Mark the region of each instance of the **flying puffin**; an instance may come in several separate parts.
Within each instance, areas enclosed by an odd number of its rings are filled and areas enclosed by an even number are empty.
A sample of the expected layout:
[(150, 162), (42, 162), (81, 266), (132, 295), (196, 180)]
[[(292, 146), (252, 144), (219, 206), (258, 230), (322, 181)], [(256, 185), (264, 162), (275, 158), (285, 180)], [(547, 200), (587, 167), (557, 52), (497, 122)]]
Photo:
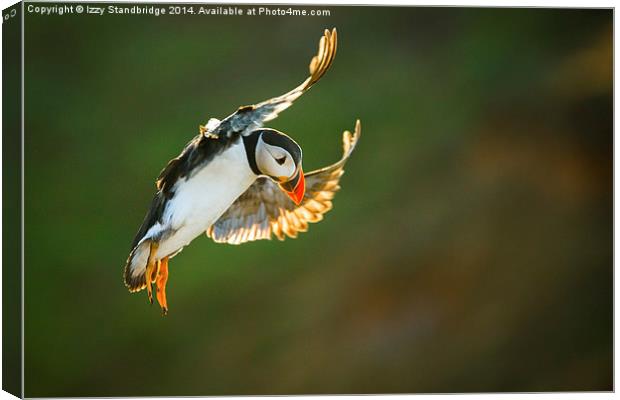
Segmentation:
[(152, 283), (156, 285), (156, 297), (165, 316), (168, 309), (165, 289), (168, 276), (168, 261), (203, 232), (217, 243), (239, 244), (260, 239), (271, 239), (273, 233), (280, 241), (307, 230), (308, 223), (320, 221), (331, 206), (345, 164), (355, 147), (360, 135), (360, 121), (356, 122), (354, 133), (345, 130), (343, 137), (344, 156), (334, 164), (306, 174), (302, 170), (302, 151), (299, 145), (287, 135), (274, 129), (262, 127), (263, 123), (275, 118), (322, 77), (332, 64), (337, 48), (337, 33), (335, 27), (331, 32), (326, 30), (320, 40), (318, 53), (309, 64), (310, 76), (298, 87), (280, 96), (254, 105), (244, 106), (223, 120), (210, 119), (195, 138), (187, 144), (179, 156), (171, 160), (161, 172), (156, 182), (157, 189), (145, 218), (134, 239), (124, 270), (124, 282), (131, 293), (147, 288), (148, 300), (153, 304)]

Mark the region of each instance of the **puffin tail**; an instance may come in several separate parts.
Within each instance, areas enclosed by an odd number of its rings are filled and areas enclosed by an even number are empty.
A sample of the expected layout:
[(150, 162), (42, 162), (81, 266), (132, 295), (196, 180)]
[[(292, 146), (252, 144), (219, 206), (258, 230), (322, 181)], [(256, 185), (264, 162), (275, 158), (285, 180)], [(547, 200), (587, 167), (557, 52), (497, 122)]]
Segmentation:
[(151, 240), (143, 240), (137, 244), (131, 252), (124, 267), (124, 281), (125, 285), (129, 290), (131, 292), (137, 292), (146, 288), (146, 272), (150, 249)]

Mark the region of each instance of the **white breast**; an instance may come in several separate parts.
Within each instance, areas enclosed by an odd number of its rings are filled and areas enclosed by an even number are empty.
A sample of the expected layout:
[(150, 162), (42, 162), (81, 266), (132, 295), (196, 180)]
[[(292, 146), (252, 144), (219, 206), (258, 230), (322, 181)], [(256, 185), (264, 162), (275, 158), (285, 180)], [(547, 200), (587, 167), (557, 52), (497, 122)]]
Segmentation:
[(175, 233), (162, 241), (158, 250), (157, 257), (161, 258), (171, 254), (190, 243), (194, 238), (206, 231), (255, 180), (256, 176), (249, 167), (243, 144), (241, 140), (215, 157), (201, 170), (196, 172), (188, 179), (182, 179), (175, 184), (174, 190), (175, 194), (168, 204), (163, 215), (161, 229), (166, 230), (171, 229)]

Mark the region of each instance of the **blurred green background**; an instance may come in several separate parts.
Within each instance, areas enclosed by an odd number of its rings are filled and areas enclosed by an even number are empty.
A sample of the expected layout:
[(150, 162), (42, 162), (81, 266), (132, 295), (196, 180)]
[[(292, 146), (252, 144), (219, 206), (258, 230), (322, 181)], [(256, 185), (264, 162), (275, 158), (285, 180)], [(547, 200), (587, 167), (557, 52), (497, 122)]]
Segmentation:
[[(26, 15), (25, 46), (26, 151), (25, 396), (101, 396), (592, 390), (612, 390), (612, 123), (612, 10), (356, 7), (307, 7), (332, 11), (329, 17), (269, 17)], [(340, 42), (335, 64), (322, 81), (269, 126), (285, 131), (303, 146), (306, 171), (331, 163), (341, 155), (341, 132), (362, 119), (363, 137), (348, 166), (332, 211), (297, 240), (256, 242), (239, 246), (219, 245), (201, 236), (172, 261), (168, 291), (170, 314), (164, 319), (143, 293), (130, 295), (122, 283), (122, 269), (132, 240), (149, 205), (158, 171), (194, 136), (209, 117), (224, 117), (239, 107), (282, 94), (302, 81), (323, 29), (337, 26)]]

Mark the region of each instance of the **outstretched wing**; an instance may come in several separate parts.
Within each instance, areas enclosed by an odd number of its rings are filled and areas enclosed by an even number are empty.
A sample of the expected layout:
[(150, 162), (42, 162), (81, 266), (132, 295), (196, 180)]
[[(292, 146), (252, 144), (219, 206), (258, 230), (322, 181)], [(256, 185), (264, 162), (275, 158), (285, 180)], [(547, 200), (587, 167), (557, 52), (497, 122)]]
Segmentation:
[(309, 67), (310, 75), (304, 82), (294, 89), (280, 96), (262, 102), (255, 105), (244, 106), (240, 107), (237, 111), (220, 122), (220, 123), (213, 133), (219, 135), (226, 135), (230, 136), (234, 133), (239, 133), (246, 134), (259, 127), (265, 122), (275, 119), (279, 113), (289, 107), (298, 98), (322, 77), (331, 65), (336, 53), (337, 43), (337, 32), (335, 28), (330, 32), (326, 29), (319, 43), (319, 47), (317, 55), (312, 58)]
[(357, 120), (354, 135), (347, 131), (343, 132), (343, 157), (333, 165), (306, 174), (306, 191), (303, 202), (298, 206), (285, 195), (275, 182), (268, 178), (260, 178), (243, 194), (234, 202), (231, 206), (205, 233), (216, 242), (234, 244), (238, 244), (261, 239), (271, 239), (272, 233), (280, 240), (284, 240), (286, 236), (293, 238), (297, 237), (298, 232), (306, 232), (309, 223), (317, 222), (322, 219), (324, 214), (332, 208), (332, 201), (336, 191), (340, 189), (339, 182), (340, 178), (344, 172), (344, 166), (358, 142), (361, 131), (360, 121)]

